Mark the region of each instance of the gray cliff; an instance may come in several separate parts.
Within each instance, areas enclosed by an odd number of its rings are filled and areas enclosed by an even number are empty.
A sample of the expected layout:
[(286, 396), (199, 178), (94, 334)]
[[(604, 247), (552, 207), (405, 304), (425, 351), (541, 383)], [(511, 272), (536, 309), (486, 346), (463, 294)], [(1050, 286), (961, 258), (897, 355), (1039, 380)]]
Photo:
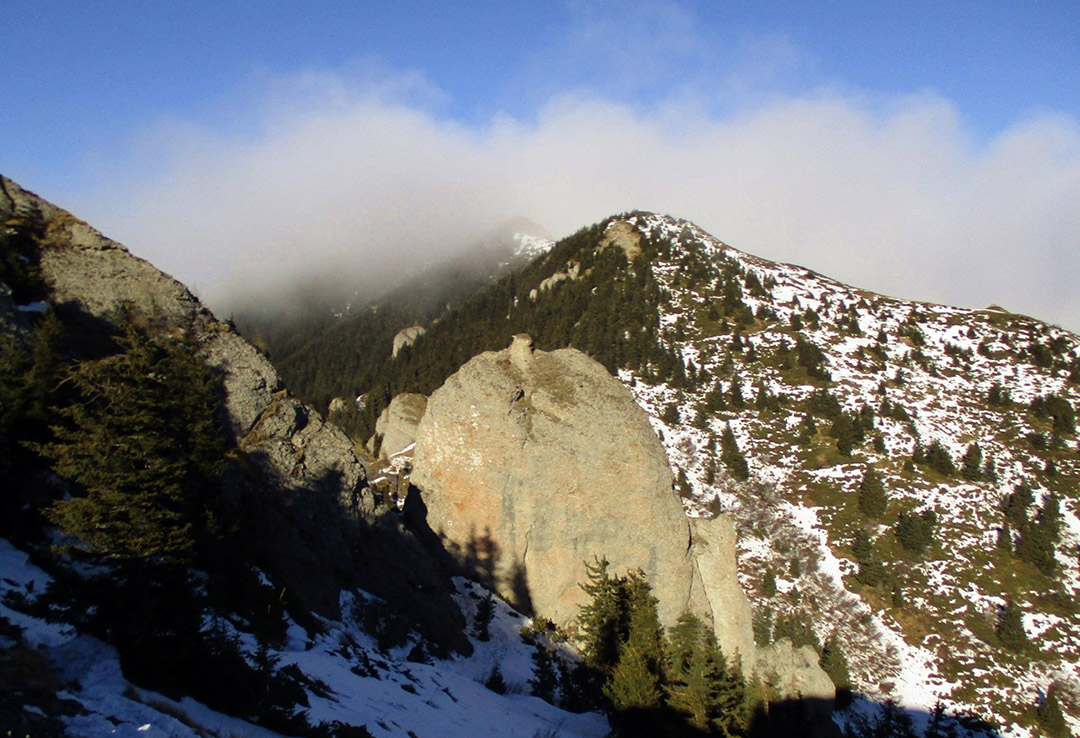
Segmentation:
[[(464, 619), (450, 598), (450, 585), (411, 535), (399, 525), (393, 511), (380, 510), (350, 440), (336, 427), (324, 421), (318, 412), (291, 397), (267, 357), (209, 311), (183, 285), (80, 220), (0, 176), (0, 219), (37, 210), (46, 226), (38, 247), (40, 270), (50, 290), (49, 302), (72, 331), (81, 356), (92, 356), (110, 350), (111, 340), (133, 318), (162, 335), (188, 335), (207, 364), (218, 372), (222, 382), (223, 425), (231, 432), (240, 453), (227, 477), (236, 495), (244, 494), (260, 532), (257, 547), (263, 564), (282, 580), (289, 595), (305, 607), (325, 616), (338, 616), (341, 588), (362, 587), (400, 607), (414, 612), (421, 622), (415, 625), (437, 641), (454, 648), (466, 647), (460, 632)], [(10, 312), (6, 296), (0, 296), (0, 310)]]

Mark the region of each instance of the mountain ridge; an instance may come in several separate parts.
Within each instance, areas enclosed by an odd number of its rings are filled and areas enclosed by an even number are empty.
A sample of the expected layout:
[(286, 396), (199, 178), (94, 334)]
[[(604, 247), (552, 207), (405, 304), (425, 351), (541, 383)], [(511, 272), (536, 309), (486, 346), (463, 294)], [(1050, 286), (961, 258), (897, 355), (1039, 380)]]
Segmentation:
[[(851, 659), (857, 689), (882, 698), (892, 696), (929, 714), (939, 699), (960, 715), (970, 711), (1025, 736), (1036, 706), (1049, 685), (1077, 694), (1078, 593), (1077, 442), (1071, 418), (1080, 399), (1080, 337), (1024, 315), (903, 300), (852, 287), (797, 265), (778, 264), (735, 249), (684, 220), (634, 211), (585, 228), (521, 271), (446, 312), (394, 367), (387, 398), (400, 391), (429, 392), (453, 366), (454, 347), (466, 342), (469, 354), (489, 348), (483, 334), (533, 333), (545, 350), (574, 345), (598, 357), (630, 387), (663, 440), (691, 516), (720, 505), (740, 521), (740, 576), (759, 613), (770, 613), (760, 632), (795, 632), (819, 645), (836, 637), (865, 652)], [(1051, 498), (1063, 521), (1043, 570), (996, 543), (1005, 520), (1002, 510), (1022, 487), (1034, 493), (1007, 545), (1016, 550), (1034, 537)], [(1021, 603), (1031, 644), (1012, 652), (997, 636), (1008, 597)], [(631, 261), (602, 247), (612, 222), (628, 223), (639, 232), (643, 254)], [(882, 476), (889, 500), (883, 518), (870, 517), (859, 508), (859, 486), (869, 470)], [(931, 541), (921, 549), (903, 536), (924, 512)], [(792, 550), (824, 571), (794, 573)], [(628, 293), (647, 296), (645, 313), (636, 318)], [(870, 551), (855, 552), (860, 534), (870, 539)], [(753, 533), (774, 528), (777, 542)], [(722, 449), (724, 432), (730, 431), (732, 451)], [(429, 381), (417, 372), (440, 366)], [(745, 473), (728, 461), (742, 456)], [(969, 675), (992, 674), (983, 685)]]

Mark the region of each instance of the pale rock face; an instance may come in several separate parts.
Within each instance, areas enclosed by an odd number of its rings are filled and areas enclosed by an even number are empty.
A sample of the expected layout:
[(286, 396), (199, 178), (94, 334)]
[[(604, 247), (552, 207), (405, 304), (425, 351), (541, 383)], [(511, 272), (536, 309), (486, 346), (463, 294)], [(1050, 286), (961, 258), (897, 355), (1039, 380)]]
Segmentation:
[(739, 655), (746, 671), (751, 672), (755, 669), (756, 649), (753, 637), (751, 606), (738, 580), (736, 557), (736, 532), (730, 517), (722, 515), (712, 519), (699, 518), (690, 520), (693, 538), (692, 552), (712, 617), (717, 640), (723, 652), (729, 656)]
[[(183, 285), (78, 219), (0, 176), (0, 216), (36, 207), (42, 214), (46, 229), (40, 252), (40, 270), (51, 289), (50, 301), (77, 323), (85, 324), (87, 336), (100, 336), (133, 319), (146, 323), (153, 331), (174, 335), (187, 334), (206, 363), (222, 374), (225, 420), (255, 471), (282, 492), (276, 503), (294, 492), (299, 499), (326, 498), (324, 520), (317, 521), (313, 506), (307, 513), (311, 528), (322, 527), (324, 532), (318, 546), (301, 552), (299, 543), (290, 550), (272, 553), (280, 558), (310, 556), (313, 561), (321, 558), (318, 571), (328, 570), (330, 561), (344, 562), (347, 551), (339, 537), (326, 532), (327, 521), (334, 522), (334, 515), (325, 514), (335, 503), (362, 517), (374, 510), (364, 471), (344, 433), (322, 420), (318, 413), (288, 396), (279, 377), (267, 358), (208, 310)], [(282, 567), (292, 590), (299, 593), (314, 610), (331, 615), (337, 611), (338, 590), (333, 580), (319, 581), (312, 566)]]
[(392, 344), (392, 357), (396, 358), (404, 346), (410, 346), (422, 335), (427, 331), (422, 326), (414, 325), (401, 330), (394, 336)]
[[(415, 443), (418, 426), (426, 410), (428, 398), (421, 394), (403, 393), (394, 397), (389, 405), (383, 411), (376, 422), (375, 433), (382, 436), (379, 458), (385, 460), (404, 454), (410, 453), (409, 449)], [(374, 449), (374, 436), (368, 444), (369, 451)]]
[(587, 579), (585, 563), (606, 556), (614, 573), (641, 568), (660, 602), (661, 620), (670, 625), (688, 608), (708, 616), (708, 606), (691, 552), (689, 523), (672, 488), (672, 477), (662, 446), (627, 389), (596, 362), (576, 350), (533, 351), (528, 336), (516, 336), (511, 349), (477, 355), (433, 393), (417, 432), (412, 481), (422, 492), (429, 525), (458, 557), (492, 578), (499, 593), (520, 607), (528, 607), (562, 625), (573, 621), (587, 597), (579, 585)]
[(628, 261), (631, 261), (642, 253), (641, 244), (641, 234), (633, 225), (621, 220), (615, 220), (610, 223), (605, 230), (605, 234), (600, 243), (601, 248), (613, 245), (623, 250)]
[(835, 696), (835, 687), (826, 673), (821, 669), (817, 652), (810, 646), (794, 647), (790, 639), (784, 638), (768, 646), (759, 650), (757, 669), (759, 673), (775, 675), (775, 684), (782, 698), (807, 700), (806, 706), (809, 711), (823, 713), (826, 718), (830, 714)]

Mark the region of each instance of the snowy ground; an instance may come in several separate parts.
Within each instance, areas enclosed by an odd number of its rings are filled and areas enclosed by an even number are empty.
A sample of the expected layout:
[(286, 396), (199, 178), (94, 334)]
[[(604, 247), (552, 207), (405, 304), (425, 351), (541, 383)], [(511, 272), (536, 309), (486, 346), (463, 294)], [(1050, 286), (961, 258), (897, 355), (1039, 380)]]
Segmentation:
[[(992, 620), (1014, 575), (991, 567), (1000, 503), (1021, 479), (1035, 485), (1036, 506), (1055, 487), (1061, 500), (1063, 537), (1058, 547), (1059, 586), (1073, 601), (1080, 592), (1080, 504), (1077, 436), (1063, 436), (1061, 449), (1048, 455), (1027, 444), (1027, 435), (1049, 429), (1025, 412), (1034, 398), (1056, 392), (1080, 409), (1080, 392), (1068, 372), (1080, 362), (1080, 340), (1069, 332), (1019, 316), (902, 301), (854, 289), (801, 267), (765, 261), (733, 249), (687, 222), (643, 213), (630, 218), (644, 233), (671, 241), (671, 258), (655, 259), (651, 266), (667, 297), (659, 319), (665, 343), (709, 378), (698, 387), (679, 391), (621, 371), (620, 376), (650, 416), (677, 475), (684, 472), (692, 492), (686, 503), (688, 515), (700, 515), (712, 499), (735, 517), (739, 529), (740, 577), (756, 608), (809, 611), (820, 640), (836, 631), (846, 640), (857, 690), (875, 699), (892, 698), (918, 715), (931, 710), (939, 699), (953, 712), (1000, 719), (1003, 736), (1029, 736), (1031, 732), (1012, 718), (1030, 719), (1031, 705), (1053, 679), (1080, 690), (1080, 615), (1041, 611), (1051, 589), (1016, 593), (1025, 609), (1025, 627), (1039, 652), (1021, 660), (982, 640), (969, 627), (972, 616)], [(940, 545), (923, 557), (890, 566), (891, 574), (904, 584), (908, 604), (897, 610), (847, 588), (856, 567), (849, 550), (858, 516), (852, 509), (859, 480), (871, 465), (885, 478), (895, 519), (896, 509), (936, 510)], [(866, 405), (877, 411), (884, 398), (908, 410), (909, 422), (877, 415), (874, 428), (881, 450), (866, 441), (851, 458), (838, 458), (823, 420), (809, 449), (794, 444), (804, 401), (822, 385), (851, 413)], [(925, 448), (935, 440), (945, 447), (957, 465), (972, 441), (995, 463), (996, 479), (971, 482), (903, 468), (918, 442)], [(705, 306), (718, 302), (725, 275), (737, 277), (744, 304), (777, 316), (748, 325), (742, 337), (761, 358), (751, 362), (713, 322), (704, 318)], [(706, 484), (710, 436), (714, 442), (728, 424), (751, 465), (751, 483), (736, 484), (720, 470), (712, 484)], [(798, 371), (780, 371), (776, 357), (782, 343), (794, 347), (796, 336), (822, 350), (832, 381), (812, 384)], [(703, 423), (697, 418), (710, 385), (729, 390), (738, 381), (747, 407), (720, 411)], [(753, 407), (757, 386), (782, 399), (780, 410), (761, 414)], [(1030, 353), (1037, 344), (1058, 346), (1054, 367), (1037, 364)], [(1013, 405), (992, 408), (985, 399), (996, 382), (1011, 393)], [(762, 598), (758, 587), (767, 568), (777, 572), (778, 597)], [(714, 276), (690, 284), (687, 264), (704, 259)], [(787, 575), (788, 561), (797, 553), (814, 562), (797, 576)], [(1046, 458), (1054, 458), (1061, 482), (1042, 474)], [(667, 424), (660, 419), (672, 403), (678, 407), (679, 423)], [(874, 535), (891, 540), (891, 529), (882, 523)], [(803, 317), (801, 331), (789, 327), (795, 313)]]
[[(329, 686), (328, 696), (309, 693), (309, 723), (338, 721), (352, 725), (364, 725), (374, 736), (462, 736), (518, 736), (555, 735), (585, 738), (598, 738), (608, 733), (607, 721), (600, 714), (570, 714), (528, 694), (528, 682), (532, 675), (532, 647), (521, 641), (520, 630), (528, 621), (498, 601), (489, 642), (476, 642), (473, 656), (425, 663), (406, 662), (407, 647), (383, 655), (370, 637), (346, 616), (342, 621), (324, 621), (325, 631), (313, 637), (295, 624), (289, 629), (286, 645), (271, 654), (279, 658), (279, 668), (296, 663), (307, 677)], [(1, 603), (0, 616), (21, 629), (24, 642), (44, 654), (59, 672), (66, 689), (60, 696), (79, 702), (84, 714), (64, 718), (67, 733), (75, 738), (135, 737), (144, 738), (192, 738), (210, 736), (251, 736), (261, 738), (278, 735), (246, 721), (218, 713), (188, 698), (177, 702), (126, 682), (115, 650), (100, 641), (77, 633), (70, 628), (31, 617)], [(31, 597), (46, 590), (50, 577), (29, 562), (26, 554), (0, 538), (0, 602), (12, 591)], [(508, 685), (507, 695), (496, 694), (482, 684), (497, 664)], [(460, 599), (471, 620), (476, 602), (469, 594), (471, 586), (459, 579)], [(360, 676), (352, 670), (359, 662), (372, 666), (375, 676)], [(351, 611), (351, 595), (343, 595), (343, 612)]]

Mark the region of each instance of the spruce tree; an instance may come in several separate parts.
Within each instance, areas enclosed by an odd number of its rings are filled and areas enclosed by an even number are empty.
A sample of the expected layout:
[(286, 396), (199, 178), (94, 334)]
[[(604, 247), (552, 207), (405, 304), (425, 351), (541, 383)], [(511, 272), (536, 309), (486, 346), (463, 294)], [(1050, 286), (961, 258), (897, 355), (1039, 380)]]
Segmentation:
[(858, 502), (860, 510), (870, 518), (881, 518), (885, 512), (888, 504), (888, 499), (880, 476), (872, 469), (867, 469), (858, 489)]
[(847, 660), (840, 643), (835, 634), (827, 640), (821, 653), (820, 662), (821, 667), (832, 681), (836, 689), (836, 698), (846, 704), (850, 697), (852, 687)]
[(1028, 644), (1027, 636), (1022, 624), (1022, 610), (1010, 596), (1005, 605), (1000, 611), (996, 629), (996, 634), (1002, 646), (1012, 651), (1019, 652), (1025, 650)]
[(543, 643), (537, 643), (532, 657), (534, 668), (534, 674), (529, 683), (532, 694), (550, 703), (554, 704), (559, 684), (558, 674), (555, 668), (555, 660), (551, 652)]
[(606, 671), (615, 665), (618, 660), (622, 637), (622, 623), (626, 610), (625, 593), (618, 580), (608, 572), (609, 562), (603, 557), (590, 564), (586, 561), (587, 582), (581, 585), (591, 599), (580, 609), (579, 622), (584, 642), (583, 653), (587, 664), (601, 671)]
[(749, 478), (749, 471), (747, 462), (744, 455), (740, 450), (730, 425), (726, 423), (721, 439), (721, 460), (733, 478), (742, 482)]
[(864, 530), (857, 530), (853, 540), (852, 549), (857, 561), (861, 563), (870, 561), (872, 553), (872, 542)]
[(36, 448), (53, 461), (57, 472), (74, 485), (79, 494), (56, 503), (46, 512), (65, 534), (78, 538), (92, 552), (116, 559), (153, 559), (173, 563), (191, 563), (203, 542), (215, 535), (215, 511), (228, 440), (218, 422), (219, 380), (195, 355), (195, 348), (187, 343), (153, 339), (133, 326), (120, 342), (123, 352), (102, 359), (82, 362), (72, 367), (67, 380), (79, 394), (81, 400), (59, 410), (63, 423), (53, 427), (54, 441)]
[(977, 481), (981, 479), (982, 472), (983, 455), (978, 443), (973, 443), (968, 446), (962, 460), (962, 469), (961, 473), (964, 479), (971, 481)]
[(1051, 684), (1042, 700), (1038, 704), (1035, 711), (1036, 721), (1046, 736), (1050, 738), (1064, 738), (1069, 735), (1069, 729), (1064, 717), (1057, 694), (1057, 688), (1056, 684)]
[(481, 641), (487, 641), (491, 638), (489, 629), (495, 613), (495, 605), (494, 600), (490, 592), (485, 593), (477, 604), (475, 620), (474, 621), (474, 636)]
[(1007, 519), (998, 530), (996, 542), (996, 547), (1001, 550), (1012, 552), (1013, 548), (1012, 532)]

